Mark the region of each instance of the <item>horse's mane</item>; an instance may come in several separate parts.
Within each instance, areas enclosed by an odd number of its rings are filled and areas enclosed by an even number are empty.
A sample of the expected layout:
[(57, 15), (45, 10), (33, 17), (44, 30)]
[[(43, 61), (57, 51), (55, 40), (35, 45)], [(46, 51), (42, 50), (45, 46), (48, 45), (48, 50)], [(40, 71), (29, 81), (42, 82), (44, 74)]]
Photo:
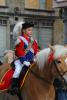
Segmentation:
[[(51, 51), (51, 49), (49, 48), (47, 48), (42, 50), (38, 53), (37, 53), (36, 57), (38, 66), (39, 66), (39, 69), (43, 69), (44, 65), (48, 60), (48, 57)], [(55, 52), (54, 53), (54, 59), (56, 59), (61, 56), (67, 55), (67, 48), (62, 45), (54, 45)]]

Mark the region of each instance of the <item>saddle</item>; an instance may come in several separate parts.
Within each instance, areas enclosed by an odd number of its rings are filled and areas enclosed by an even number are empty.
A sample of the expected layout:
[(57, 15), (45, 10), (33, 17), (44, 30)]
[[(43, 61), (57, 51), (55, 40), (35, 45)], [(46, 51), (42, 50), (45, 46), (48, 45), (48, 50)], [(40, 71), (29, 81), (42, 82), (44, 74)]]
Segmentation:
[[(6, 67), (6, 71), (3, 75), (0, 80), (0, 91), (4, 91), (9, 89), (11, 85), (13, 73), (14, 73), (14, 69), (12, 68), (7, 69)], [(26, 77), (27, 77), (29, 72), (32, 67), (33, 67), (34, 63), (32, 63), (29, 68), (26, 66), (24, 66), (20, 74), (19, 79), (19, 87), (21, 88), (23, 85), (26, 79)]]

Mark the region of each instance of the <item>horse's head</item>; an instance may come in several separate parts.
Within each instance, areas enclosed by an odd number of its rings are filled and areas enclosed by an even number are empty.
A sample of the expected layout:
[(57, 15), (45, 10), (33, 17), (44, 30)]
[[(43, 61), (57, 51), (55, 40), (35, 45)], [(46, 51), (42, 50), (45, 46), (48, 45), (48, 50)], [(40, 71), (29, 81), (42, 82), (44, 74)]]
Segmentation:
[(43, 73), (46, 73), (44, 74), (46, 77), (46, 79), (48, 75), (48, 79), (51, 79), (49, 80), (53, 82), (54, 79), (59, 76), (63, 77), (67, 82), (67, 57), (66, 59), (67, 55), (67, 48), (63, 46), (57, 45), (54, 46), (51, 46), (48, 48), (41, 51), (39, 51), (41, 52), (37, 54), (37, 62), (40, 70), (41, 69), (42, 70), (43, 68)]
[[(61, 49), (59, 48), (59, 50), (58, 51), (56, 50), (56, 47), (53, 46), (49, 46), (51, 50), (51, 53), (52, 55), (51, 55), (51, 60), (49, 59), (54, 66), (53, 68), (54, 70), (53, 70), (53, 73), (54, 75), (59, 75), (61, 77), (64, 78), (65, 81), (67, 82), (67, 50), (66, 47), (61, 48)], [(58, 52), (58, 55), (57, 55), (57, 52)], [(58, 49), (58, 48), (57, 49)], [(62, 49), (63, 49), (63, 50)], [(60, 51), (59, 51), (60, 50)], [(52, 60), (52, 61), (51, 60)], [(57, 76), (56, 77), (57, 77)]]

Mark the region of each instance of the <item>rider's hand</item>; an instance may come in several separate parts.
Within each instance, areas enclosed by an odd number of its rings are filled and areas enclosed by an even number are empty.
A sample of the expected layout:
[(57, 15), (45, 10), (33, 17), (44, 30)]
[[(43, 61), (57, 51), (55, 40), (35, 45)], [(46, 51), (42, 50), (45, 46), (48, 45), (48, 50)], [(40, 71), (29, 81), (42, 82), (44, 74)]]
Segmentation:
[(24, 61), (23, 64), (28, 67), (30, 66), (30, 62), (28, 61)]

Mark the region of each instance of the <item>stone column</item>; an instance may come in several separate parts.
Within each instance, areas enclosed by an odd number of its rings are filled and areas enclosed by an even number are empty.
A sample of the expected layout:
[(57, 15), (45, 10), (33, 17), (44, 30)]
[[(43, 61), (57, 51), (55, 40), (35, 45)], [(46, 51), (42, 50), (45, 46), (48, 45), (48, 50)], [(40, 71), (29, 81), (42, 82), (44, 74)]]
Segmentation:
[(67, 44), (67, 7), (65, 8), (64, 8), (63, 12), (64, 24), (64, 44)]

